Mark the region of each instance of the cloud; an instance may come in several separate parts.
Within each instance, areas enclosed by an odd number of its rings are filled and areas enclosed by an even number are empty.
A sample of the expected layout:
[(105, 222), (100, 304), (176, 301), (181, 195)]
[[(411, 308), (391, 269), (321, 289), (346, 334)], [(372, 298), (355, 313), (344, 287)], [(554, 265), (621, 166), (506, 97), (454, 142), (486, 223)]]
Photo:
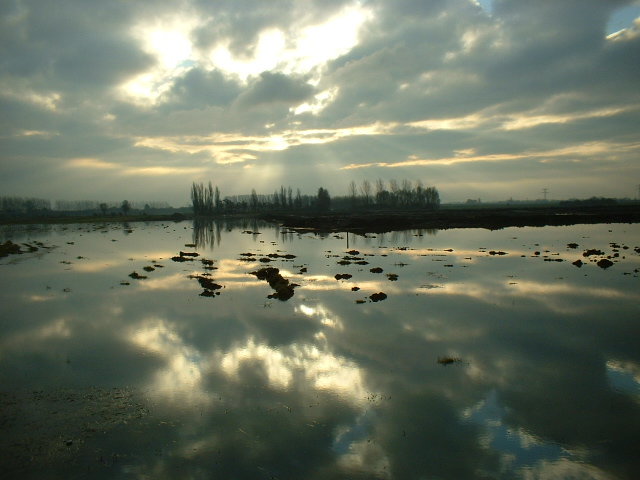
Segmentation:
[(53, 5), (30, 1), (16, 2), (2, 17), (4, 48), (7, 60), (3, 64), (3, 76), (8, 74), (41, 87), (57, 88), (69, 92), (110, 85), (131, 74), (149, 67), (154, 60), (145, 54), (135, 40), (126, 34), (130, 11), (126, 8), (108, 8), (64, 0)]
[[(576, 196), (632, 196), (637, 191), (629, 173), (638, 152), (640, 33), (633, 19), (613, 35), (608, 30), (611, 18), (633, 5), (632, 0), (544, 2), (450, 0), (446, 1), (312, 0), (282, 2), (170, 0), (117, 4), (109, 0), (97, 4), (68, 0), (49, 5), (27, 0), (0, 6), (0, 138), (2, 142), (2, 191), (30, 196), (44, 189), (36, 169), (45, 162), (54, 170), (80, 158), (94, 158), (120, 168), (99, 170), (118, 198), (126, 194), (117, 172), (132, 171), (154, 183), (162, 173), (183, 172), (183, 192), (177, 183), (165, 194), (172, 203), (185, 202), (190, 180), (216, 180), (226, 194), (242, 194), (251, 181), (237, 182), (235, 164), (246, 172), (259, 172), (277, 185), (285, 183), (313, 193), (321, 182), (332, 182), (336, 194), (352, 180), (353, 173), (373, 180), (394, 170), (447, 188), (442, 198), (465, 200), (465, 185), (475, 189), (477, 176), (498, 175), (501, 188), (485, 192), (482, 197), (512, 190), (531, 177), (531, 196), (545, 184), (566, 179), (566, 190)], [(65, 172), (80, 181), (86, 182), (87, 167)], [(585, 145), (603, 145), (587, 157)], [(306, 167), (318, 172), (315, 176), (304, 175)], [(540, 161), (555, 169), (540, 170)], [(80, 193), (66, 187), (61, 194)]]
[(170, 90), (166, 95), (166, 102), (169, 108), (178, 108), (187, 110), (192, 109), (199, 109), (208, 106), (229, 106), (235, 100), (242, 90), (239, 84), (231, 79), (227, 78), (224, 74), (217, 70), (208, 71), (202, 68), (195, 67), (188, 70), (183, 76), (176, 78)]
[(73, 159), (65, 163), (68, 168), (82, 168), (102, 170), (109, 170), (119, 168), (116, 164), (111, 163), (102, 161), (98, 159), (90, 158), (80, 158), (76, 159)]
[(238, 99), (238, 104), (242, 107), (249, 107), (266, 104), (283, 103), (290, 105), (295, 105), (301, 103), (309, 98), (314, 93), (314, 89), (302, 79), (292, 78), (280, 73), (263, 72), (257, 81), (250, 86)]
[(345, 6), (354, 3), (342, 0), (285, 0), (277, 2), (257, 2), (253, 0), (224, 0), (213, 2), (200, 0), (194, 3), (199, 11), (208, 18), (208, 21), (194, 32), (195, 43), (198, 48), (206, 51), (219, 44), (223, 43), (234, 57), (246, 60), (254, 56), (259, 43), (260, 34), (271, 29), (278, 29), (287, 32), (287, 42), (293, 42), (302, 29), (307, 26), (321, 24), (342, 10)]
[(56, 77), (70, 84), (94, 85), (99, 87), (110, 86), (118, 83), (154, 65), (154, 60), (148, 55), (133, 46), (130, 41), (108, 37), (104, 38), (89, 37), (84, 42), (76, 44), (74, 48), (64, 51), (55, 61), (53, 65)]

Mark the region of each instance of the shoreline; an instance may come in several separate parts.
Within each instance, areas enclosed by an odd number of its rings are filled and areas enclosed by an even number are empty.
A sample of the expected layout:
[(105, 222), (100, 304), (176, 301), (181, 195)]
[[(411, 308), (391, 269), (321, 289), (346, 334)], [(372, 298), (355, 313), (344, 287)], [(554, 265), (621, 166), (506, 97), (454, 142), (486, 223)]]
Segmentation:
[(353, 214), (343, 213), (332, 213), (321, 215), (272, 214), (263, 218), (294, 230), (335, 232), (344, 231), (359, 233), (380, 233), (401, 230), (426, 229), (442, 230), (464, 228), (480, 228), (494, 230), (511, 227), (528, 227), (561, 226), (583, 224), (640, 223), (640, 205), (625, 205), (623, 206), (591, 207), (525, 207), (513, 208), (507, 207), (497, 208), (493, 207), (483, 208), (454, 208), (429, 211), (418, 211), (402, 212), (396, 211), (362, 212)]
[(529, 227), (560, 226), (582, 224), (640, 223), (640, 205), (626, 205), (577, 207), (538, 206), (534, 207), (454, 207), (428, 211), (376, 210), (353, 212), (332, 212), (326, 213), (304, 212), (286, 212), (226, 215), (210, 217), (196, 217), (179, 213), (168, 215), (146, 215), (107, 217), (98, 216), (24, 217), (0, 218), (0, 225), (66, 224), (77, 223), (128, 223), (162, 221), (180, 222), (185, 220), (222, 221), (245, 219), (256, 219), (278, 224), (283, 227), (298, 231), (335, 232), (344, 231), (359, 233), (380, 233), (399, 230), (420, 229), (444, 230), (462, 228), (481, 228), (493, 230), (511, 227)]
[(75, 216), (71, 215), (53, 216), (21, 217), (0, 217), (0, 225), (22, 225), (45, 224), (62, 224), (85, 223), (130, 223), (156, 221), (173, 221), (177, 222), (185, 220), (192, 220), (192, 216), (179, 213), (171, 214), (145, 215), (117, 216)]

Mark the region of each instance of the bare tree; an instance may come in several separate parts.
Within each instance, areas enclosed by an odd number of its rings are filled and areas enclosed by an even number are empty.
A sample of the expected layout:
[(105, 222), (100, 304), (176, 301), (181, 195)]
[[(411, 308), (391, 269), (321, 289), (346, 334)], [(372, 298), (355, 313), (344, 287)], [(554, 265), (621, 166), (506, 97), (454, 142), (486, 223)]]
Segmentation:
[(433, 187), (427, 187), (425, 191), (426, 202), (426, 206), (431, 209), (439, 209), (441, 201), (440, 198), (439, 193), (436, 187), (432, 186)]
[(214, 195), (214, 199), (215, 211), (220, 212), (222, 208), (222, 204), (220, 196), (220, 191), (218, 187), (217, 185), (215, 188)]
[(355, 181), (351, 180), (351, 181), (348, 186), (348, 194), (351, 201), (351, 205), (352, 209), (356, 209), (357, 199), (357, 187)]
[(392, 179), (390, 180), (389, 181), (389, 187), (391, 191), (391, 197), (390, 195), (391, 203), (394, 207), (397, 204), (400, 190), (397, 180), (393, 179)]
[(401, 190), (400, 194), (402, 201), (403, 205), (410, 205), (412, 202), (412, 188), (411, 181), (407, 179), (402, 179)]
[(199, 215), (211, 215), (214, 210), (214, 199), (215, 195), (213, 186), (210, 181), (205, 189), (203, 183), (196, 184), (194, 181), (191, 190), (191, 196), (194, 214)]
[(414, 194), (415, 192), (415, 203), (421, 207), (424, 203), (424, 188), (423, 184), (421, 180), (416, 180), (415, 185)]
[(198, 215), (202, 213), (202, 207), (203, 187), (202, 183), (197, 184), (193, 181), (191, 191), (191, 197), (194, 214)]
[(388, 201), (389, 192), (385, 190), (385, 182), (379, 177), (376, 182), (376, 202), (380, 205), (386, 205)]
[(319, 210), (324, 212), (330, 210), (331, 200), (328, 190), (320, 187), (318, 191), (317, 200), (317, 205)]
[(127, 215), (131, 208), (130, 202), (127, 200), (123, 200), (122, 204), (121, 205), (121, 209), (125, 216)]
[(371, 200), (371, 196), (372, 188), (371, 184), (367, 179), (363, 180), (360, 188), (361, 190), (364, 201), (365, 207), (369, 207)]
[(251, 198), (250, 202), (252, 211), (255, 212), (257, 211), (258, 207), (258, 197), (255, 189), (252, 189), (251, 194)]
[(205, 210), (206, 214), (210, 215), (213, 213), (214, 209), (214, 190), (211, 181), (209, 181), (208, 186), (206, 193), (205, 206)]
[(300, 209), (303, 205), (303, 203), (300, 189), (298, 188), (297, 187), (296, 197), (294, 203), (296, 208)]

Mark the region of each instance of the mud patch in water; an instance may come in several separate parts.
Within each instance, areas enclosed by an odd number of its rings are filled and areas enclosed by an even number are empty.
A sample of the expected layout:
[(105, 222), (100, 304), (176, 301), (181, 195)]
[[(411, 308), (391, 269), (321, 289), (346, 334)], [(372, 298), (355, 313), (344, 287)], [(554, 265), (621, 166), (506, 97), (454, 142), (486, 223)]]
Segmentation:
[(0, 461), (5, 471), (15, 471), (26, 467), (43, 466), (63, 463), (77, 453), (83, 444), (93, 437), (104, 434), (135, 419), (143, 418), (149, 411), (142, 403), (133, 389), (125, 388), (103, 389), (91, 387), (80, 389), (59, 389), (48, 391), (14, 392), (0, 392), (0, 407), (2, 411), (2, 434), (0, 438)]

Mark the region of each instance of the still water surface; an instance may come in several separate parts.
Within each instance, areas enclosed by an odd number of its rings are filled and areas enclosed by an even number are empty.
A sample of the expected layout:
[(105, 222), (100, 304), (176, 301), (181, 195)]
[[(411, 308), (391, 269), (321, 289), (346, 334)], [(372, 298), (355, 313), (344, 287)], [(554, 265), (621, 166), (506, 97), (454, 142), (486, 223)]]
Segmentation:
[[(0, 241), (45, 244), (38, 252), (0, 259), (0, 386), (3, 412), (0, 457), (3, 471), (26, 478), (46, 478), (403, 479), (550, 478), (618, 479), (635, 478), (640, 470), (640, 226), (619, 224), (563, 227), (413, 231), (370, 235), (293, 233), (268, 224), (159, 223), (13, 227), (0, 231)], [(278, 268), (284, 280), (297, 285), (288, 301), (268, 297), (275, 289), (250, 273), (267, 266)], [(198, 275), (217, 284), (204, 297)], [(608, 256), (614, 264), (605, 270), (595, 263)], [(369, 296), (382, 291), (387, 297), (375, 303)], [(600, 249), (600, 254), (582, 256), (587, 249)], [(131, 279), (133, 271), (148, 278)]]

